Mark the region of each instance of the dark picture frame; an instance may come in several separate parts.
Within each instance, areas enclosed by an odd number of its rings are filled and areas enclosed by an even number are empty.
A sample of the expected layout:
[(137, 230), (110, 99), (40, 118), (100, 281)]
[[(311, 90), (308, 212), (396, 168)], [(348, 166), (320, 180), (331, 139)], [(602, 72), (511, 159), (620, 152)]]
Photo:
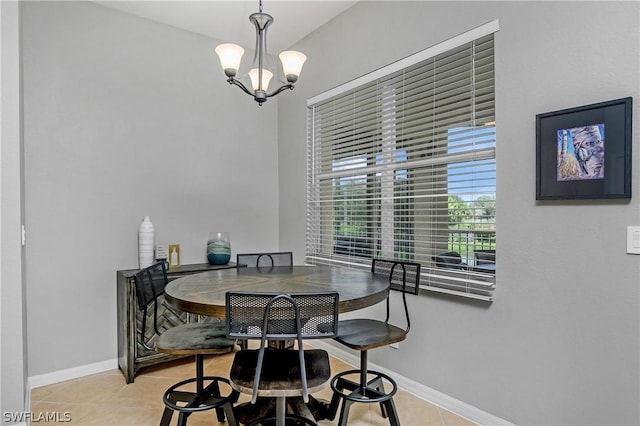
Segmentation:
[(609, 101), (551, 112), (536, 115), (536, 200), (599, 199), (631, 199), (632, 98), (628, 97)]

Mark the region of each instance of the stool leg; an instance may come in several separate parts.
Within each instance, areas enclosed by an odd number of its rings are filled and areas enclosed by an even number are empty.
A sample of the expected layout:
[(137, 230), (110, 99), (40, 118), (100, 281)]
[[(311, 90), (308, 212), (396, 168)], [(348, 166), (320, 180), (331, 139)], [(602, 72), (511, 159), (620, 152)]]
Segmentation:
[(167, 407), (166, 406), (163, 412), (163, 415), (160, 422), (160, 426), (169, 426), (174, 411)]
[(382, 403), (381, 404), (385, 406), (385, 411), (388, 417), (391, 426), (400, 426), (400, 422), (396, 408), (393, 399), (389, 399), (389, 400)]
[(179, 413), (177, 425), (180, 426), (186, 426), (187, 424), (187, 419), (190, 414), (191, 413), (186, 413), (183, 412)]
[[(378, 391), (382, 393), (385, 393), (384, 386), (382, 378), (378, 376), (375, 380), (372, 381), (369, 385)], [(386, 411), (385, 405), (382, 401), (380, 404), (381, 412), (383, 418), (387, 418), (388, 417)]]
[(365, 396), (367, 385), (367, 351), (365, 350), (366, 351), (361, 351), (360, 368), (360, 385), (362, 390), (363, 396)]
[(276, 400), (276, 425), (279, 426), (285, 426), (286, 416), (286, 398), (284, 397), (277, 397)]
[[(331, 399), (328, 410), (328, 414), (329, 420), (333, 420), (338, 410), (341, 398), (338, 396), (338, 392), (334, 392)], [(338, 390), (343, 390), (340, 386), (340, 380), (338, 380), (337, 385), (338, 386), (336, 386)]]
[(238, 426), (239, 424), (236, 419), (232, 404), (233, 403), (229, 402), (225, 404), (224, 404), (223, 408), (226, 415), (226, 418), (228, 426)]
[(204, 388), (203, 381), (204, 374), (203, 359), (203, 355), (201, 354), (197, 354), (196, 357), (196, 382), (197, 388), (196, 392), (199, 394), (202, 394)]
[(345, 389), (352, 391), (358, 387), (358, 384), (350, 381), (341, 377), (339, 377), (336, 381), (335, 385), (337, 392), (334, 392), (331, 399), (328, 410), (328, 414), (329, 420), (334, 420), (335, 417), (340, 406), (340, 403), (343, 398), (339, 394)]
[[(207, 393), (215, 397), (221, 397), (221, 394), (219, 384), (217, 380), (214, 380), (207, 388)], [(215, 409), (217, 416), (218, 421), (221, 423), (225, 421), (225, 419), (224, 408), (221, 406)]]
[(340, 426), (347, 426), (347, 422), (349, 414), (350, 407), (353, 402), (347, 399), (342, 400), (342, 405), (339, 419), (338, 424)]

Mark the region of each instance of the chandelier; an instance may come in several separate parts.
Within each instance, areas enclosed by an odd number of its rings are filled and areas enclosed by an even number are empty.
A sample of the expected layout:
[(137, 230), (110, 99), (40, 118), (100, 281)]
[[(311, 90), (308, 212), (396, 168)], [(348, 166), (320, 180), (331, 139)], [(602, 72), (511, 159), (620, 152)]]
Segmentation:
[(286, 81), (280, 81), (281, 86), (268, 93), (268, 87), (274, 73), (265, 68), (267, 59), (266, 39), (267, 29), (274, 21), (272, 16), (262, 12), (262, 0), (259, 1), (259, 12), (249, 15), (249, 21), (255, 26), (256, 34), (255, 52), (251, 68), (248, 74), (251, 81), (251, 90), (236, 77), (239, 71), (241, 59), (245, 50), (239, 45), (227, 43), (218, 45), (214, 50), (218, 55), (228, 83), (235, 85), (254, 98), (260, 106), (270, 97), (274, 96), (287, 89), (293, 90), (294, 84), (299, 76), (306, 57), (303, 53), (295, 51), (283, 51), (279, 56)]

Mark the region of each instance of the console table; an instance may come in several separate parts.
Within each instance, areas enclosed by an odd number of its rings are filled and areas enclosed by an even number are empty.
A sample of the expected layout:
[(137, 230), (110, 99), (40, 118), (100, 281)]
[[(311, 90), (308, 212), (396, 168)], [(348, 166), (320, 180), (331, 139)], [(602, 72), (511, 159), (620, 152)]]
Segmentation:
[[(117, 310), (118, 364), (125, 377), (127, 383), (132, 383), (138, 370), (144, 367), (182, 357), (163, 354), (145, 348), (142, 344), (141, 328), (143, 312), (138, 309), (135, 292), (135, 275), (139, 269), (117, 270)], [(191, 322), (201, 322), (213, 319), (202, 316), (177, 310), (166, 303), (162, 295), (158, 300), (158, 324), (160, 329), (167, 328), (180, 324)], [(231, 262), (225, 265), (193, 264), (168, 269), (168, 280), (172, 281), (181, 277), (211, 270), (235, 268), (235, 263)], [(144, 340), (153, 344), (157, 338), (153, 325), (153, 310), (149, 309)]]

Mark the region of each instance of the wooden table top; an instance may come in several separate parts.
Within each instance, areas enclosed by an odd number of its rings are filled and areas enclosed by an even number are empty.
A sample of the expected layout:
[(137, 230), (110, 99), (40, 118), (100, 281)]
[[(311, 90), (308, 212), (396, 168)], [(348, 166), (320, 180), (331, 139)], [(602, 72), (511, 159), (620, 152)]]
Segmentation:
[(225, 317), (225, 295), (227, 291), (237, 291), (283, 293), (338, 291), (340, 300), (339, 305), (340, 312), (347, 312), (367, 307), (385, 300), (389, 292), (389, 283), (387, 278), (374, 274), (369, 271), (325, 266), (294, 266), (292, 267), (244, 268), (216, 270), (185, 276), (168, 283), (165, 289), (165, 298), (168, 303), (180, 310), (197, 314), (218, 317)]

